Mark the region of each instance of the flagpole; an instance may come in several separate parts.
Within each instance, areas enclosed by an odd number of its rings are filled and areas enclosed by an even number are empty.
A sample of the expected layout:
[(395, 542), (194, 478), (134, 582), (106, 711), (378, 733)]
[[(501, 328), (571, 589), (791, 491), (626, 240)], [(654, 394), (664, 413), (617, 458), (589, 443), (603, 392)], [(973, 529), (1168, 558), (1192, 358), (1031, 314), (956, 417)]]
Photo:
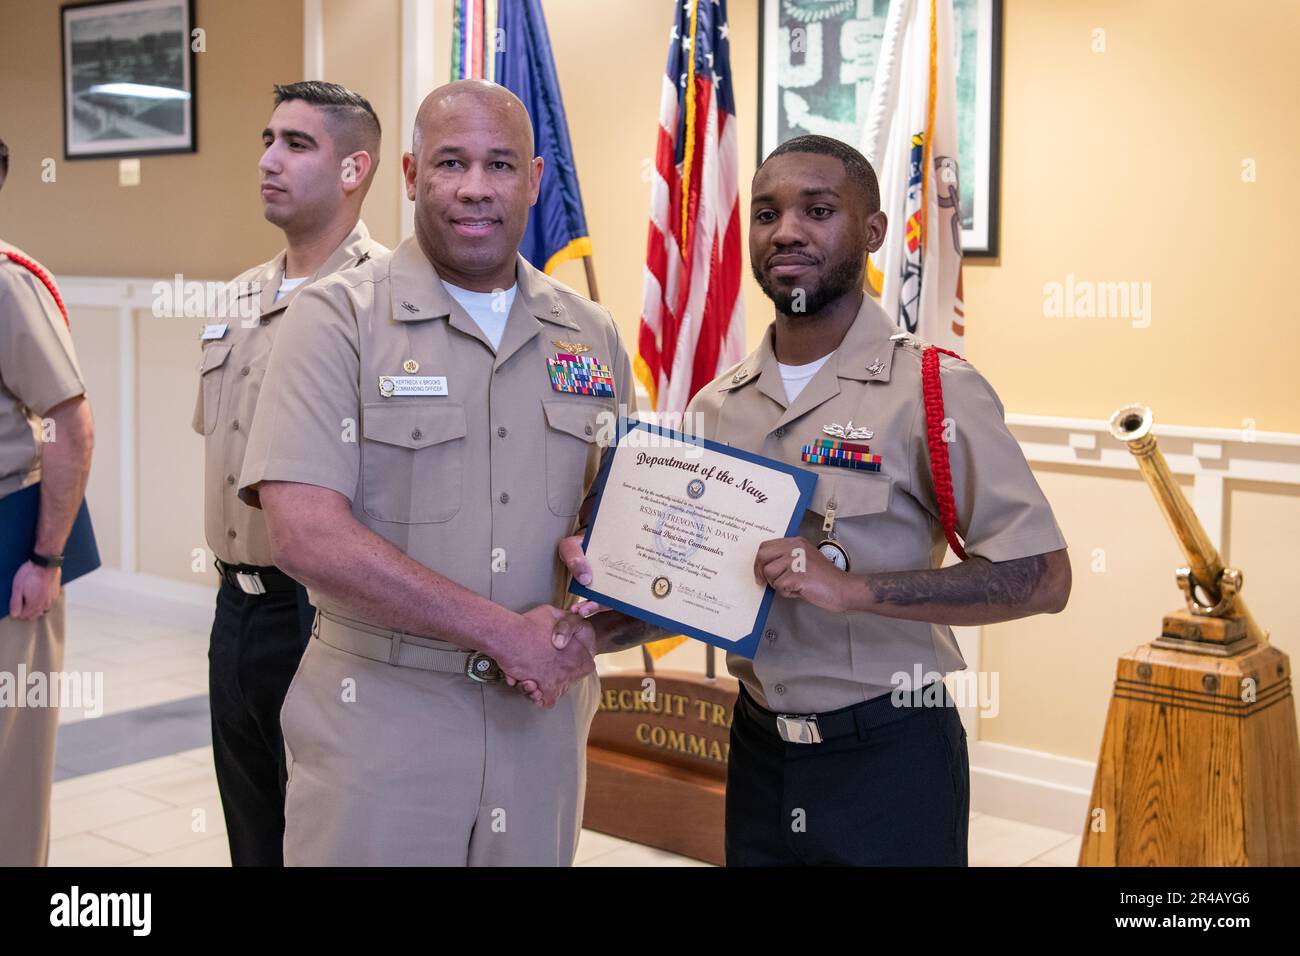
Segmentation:
[[(592, 254), (582, 256), (590, 300), (599, 303), (599, 295)], [(654, 673), (654, 661), (646, 646), (642, 643), (641, 648), (644, 669), (646, 673)]]
[(593, 257), (589, 254), (582, 257), (584, 265), (587, 283), (589, 291), (589, 298), (594, 302), (600, 303), (595, 273)]

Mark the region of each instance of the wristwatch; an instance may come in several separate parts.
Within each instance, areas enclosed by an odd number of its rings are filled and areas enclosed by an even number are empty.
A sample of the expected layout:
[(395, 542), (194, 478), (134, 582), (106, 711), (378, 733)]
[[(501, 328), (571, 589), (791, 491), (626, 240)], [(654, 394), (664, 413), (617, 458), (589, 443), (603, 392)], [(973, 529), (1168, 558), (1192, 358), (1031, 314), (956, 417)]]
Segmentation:
[(29, 555), (29, 560), (38, 567), (47, 568), (62, 568), (64, 561), (64, 557), (62, 554), (56, 555), (44, 556), (34, 551)]

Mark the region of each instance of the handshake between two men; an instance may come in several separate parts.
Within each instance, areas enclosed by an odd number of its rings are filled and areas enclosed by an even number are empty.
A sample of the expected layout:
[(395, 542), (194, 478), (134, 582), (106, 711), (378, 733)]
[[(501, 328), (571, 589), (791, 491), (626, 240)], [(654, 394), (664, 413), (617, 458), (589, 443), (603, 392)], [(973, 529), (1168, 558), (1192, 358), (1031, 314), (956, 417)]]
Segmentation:
[[(518, 643), (506, 661), (498, 661), (508, 685), (517, 687), (535, 703), (546, 708), (553, 707), (568, 686), (595, 671), (594, 658), (598, 653), (641, 642), (627, 639), (630, 635), (615, 635), (606, 628), (597, 628), (598, 623), (611, 623), (622, 615), (604, 615), (608, 622), (589, 619), (602, 607), (594, 602), (582, 601), (565, 610), (549, 605), (540, 605), (521, 615), (533, 628), (520, 634)], [(590, 569), (583, 551), (581, 535), (561, 539), (558, 549), (559, 556), (572, 576), (585, 585), (591, 581)], [(656, 630), (645, 624), (647, 631)]]

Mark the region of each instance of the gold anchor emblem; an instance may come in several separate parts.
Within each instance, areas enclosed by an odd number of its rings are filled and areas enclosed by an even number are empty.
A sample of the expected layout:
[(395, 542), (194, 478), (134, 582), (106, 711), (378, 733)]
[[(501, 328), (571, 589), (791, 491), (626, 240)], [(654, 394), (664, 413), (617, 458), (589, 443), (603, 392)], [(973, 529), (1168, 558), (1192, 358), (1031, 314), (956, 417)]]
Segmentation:
[(577, 355), (583, 354), (591, 351), (591, 347), (581, 343), (573, 343), (560, 340), (552, 340), (553, 344), (562, 351), (572, 354)]
[(868, 440), (874, 438), (874, 431), (865, 427), (855, 427), (850, 419), (847, 425), (841, 425), (834, 423), (823, 426), (823, 432), (834, 437), (846, 440)]

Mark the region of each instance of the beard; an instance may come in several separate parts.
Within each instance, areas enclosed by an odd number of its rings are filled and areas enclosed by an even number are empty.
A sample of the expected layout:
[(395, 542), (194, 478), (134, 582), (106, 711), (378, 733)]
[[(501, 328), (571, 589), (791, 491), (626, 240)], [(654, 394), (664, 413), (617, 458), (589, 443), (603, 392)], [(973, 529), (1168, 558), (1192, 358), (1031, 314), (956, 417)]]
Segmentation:
[(764, 294), (772, 301), (779, 312), (793, 318), (807, 318), (816, 316), (826, 305), (846, 294), (861, 288), (864, 255), (850, 255), (835, 264), (819, 277), (817, 284), (811, 289), (793, 287), (788, 289), (777, 287), (765, 273), (751, 263), (752, 273)]

